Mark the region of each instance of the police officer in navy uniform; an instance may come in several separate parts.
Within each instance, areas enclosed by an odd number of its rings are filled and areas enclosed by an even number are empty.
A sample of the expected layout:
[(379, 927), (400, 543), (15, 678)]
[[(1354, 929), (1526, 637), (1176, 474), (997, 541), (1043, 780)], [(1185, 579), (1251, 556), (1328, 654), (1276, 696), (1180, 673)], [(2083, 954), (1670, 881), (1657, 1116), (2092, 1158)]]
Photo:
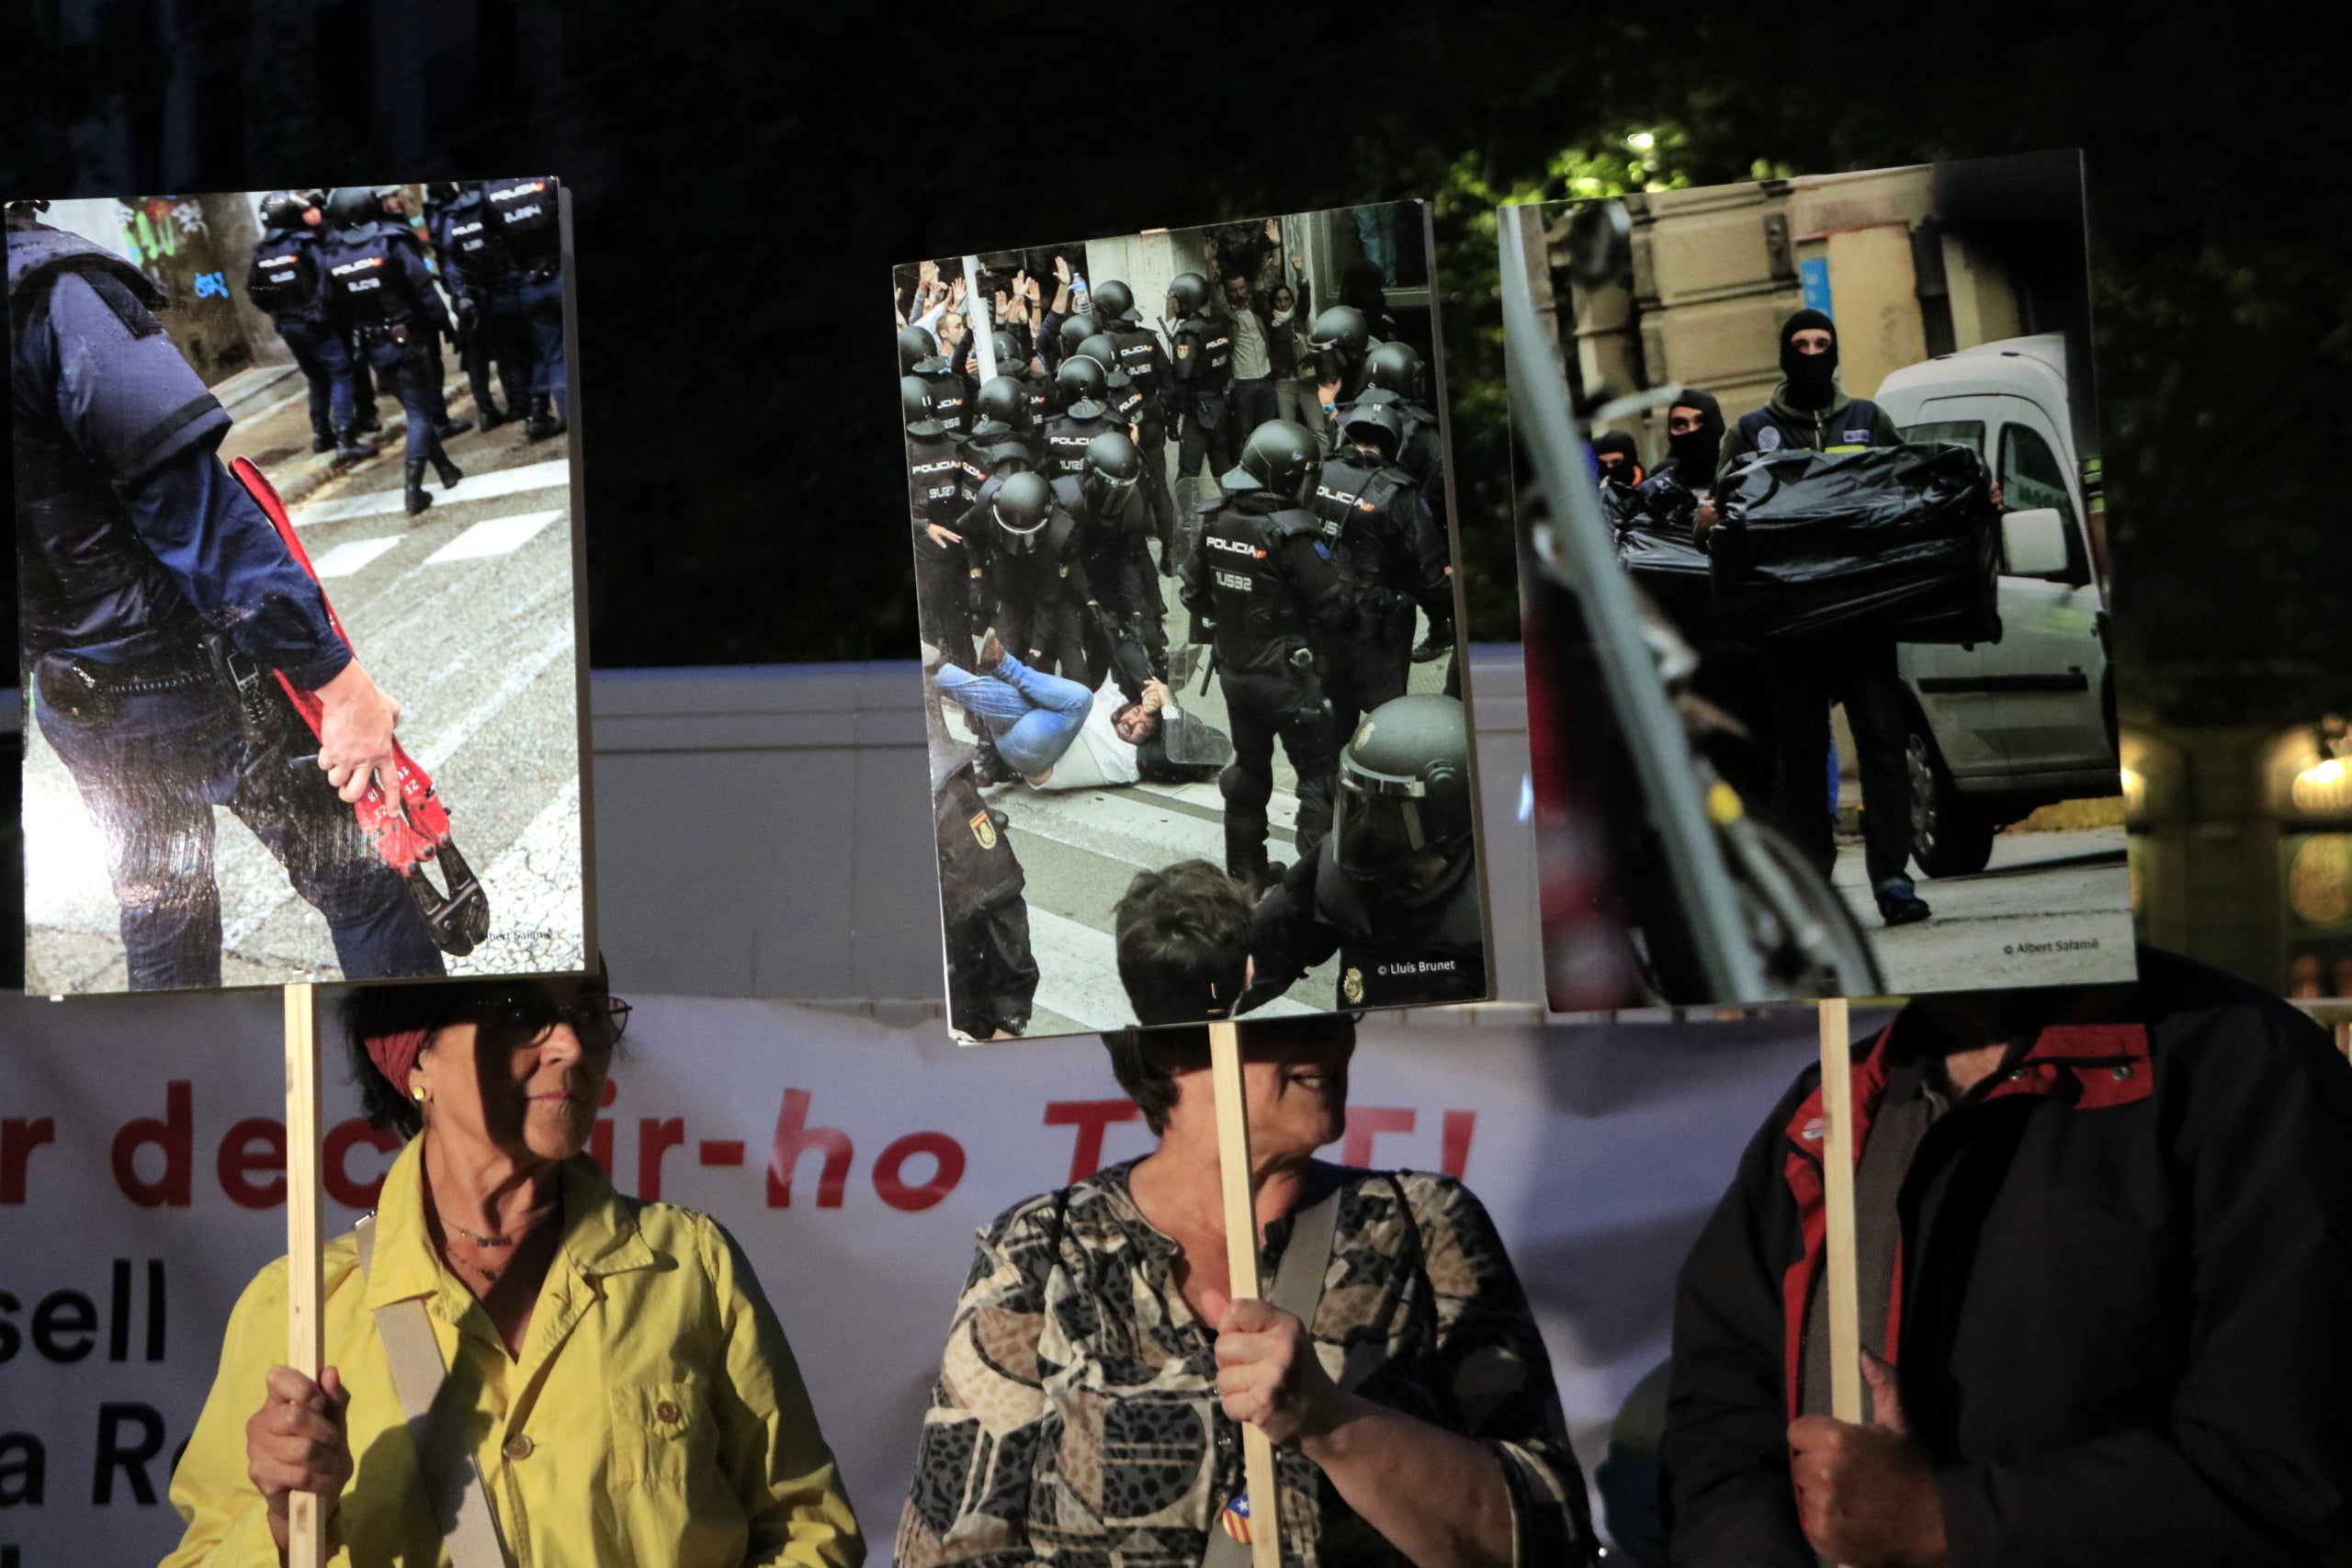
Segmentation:
[(1043, 469), (1047, 460), (1043, 438), (1033, 425), (1033, 402), (1025, 388), (1016, 378), (999, 376), (983, 387), (974, 402), (975, 422), (961, 444), (967, 502), (975, 502), (990, 479)]
[(464, 477), (444, 449), (436, 428), (434, 360), (427, 352), (431, 334), (448, 330), (447, 315), (427, 269), (422, 249), (405, 227), (385, 219), (377, 192), (362, 186), (336, 188), (328, 197), (327, 218), (334, 234), (322, 257), (328, 276), (330, 306), (356, 352), (379, 372), (401, 400), (405, 413), (405, 506), (413, 516), (433, 502), (423, 483), (428, 463), (447, 491)]
[(1109, 334), (1098, 333), (1082, 341), (1078, 354), (1105, 367), (1107, 380), (1103, 400), (1115, 422), (1127, 428), (1147, 462), (1146, 503), (1155, 520), (1156, 538), (1158, 512), (1153, 507), (1149, 474), (1149, 448), (1142, 437), (1150, 400), (1122, 367), (1116, 344)]
[(1095, 436), (1073, 470), (1052, 480), (1054, 501), (1073, 521), (1092, 604), (1087, 611), (1102, 656), (1089, 655), (1089, 670), (1099, 678), (1106, 668), (1117, 676), (1122, 688), (1138, 694), (1146, 677), (1166, 678), (1169, 670), (1163, 607), (1145, 542), (1149, 533), (1148, 516), (1141, 497), (1142, 459), (1132, 440), (1124, 431), (1107, 430)]
[[(519, 315), (516, 273), (496, 231), (478, 181), (461, 185), (445, 182), (429, 186), (428, 228), (455, 314), (462, 361), (483, 431), (523, 418), (529, 394), (529, 345), (508, 341), (502, 335)], [(507, 396), (503, 408), (492, 391), (492, 367)]]
[(1460, 700), (1424, 694), (1396, 698), (1365, 716), (1340, 760), (1336, 822), (1315, 853), (1302, 858), (1252, 911), (1251, 984), (1237, 1011), (1247, 1011), (1287, 989), (1307, 969), (1338, 953), (1340, 961), (1334, 1006), (1343, 1009), (1465, 1001), (1487, 995), (1484, 932), (1478, 897), (1466, 726)]
[(524, 432), (530, 441), (543, 440), (565, 433), (568, 415), (568, 377), (565, 355), (561, 232), (558, 181), (551, 175), (483, 182), (482, 192), (516, 275), (515, 295), (521, 328), (527, 333), (533, 352), (531, 398)]
[(969, 612), (976, 562), (958, 529), (967, 508), (960, 442), (934, 414), (927, 384), (910, 375), (900, 380), (909, 475), (910, 502), (918, 592), (919, 631), (922, 640), (941, 649), (948, 660), (961, 666), (970, 660), (974, 638)]
[(984, 615), (1004, 646), (1032, 670), (1061, 675), (1092, 688), (1096, 683), (1083, 653), (1081, 615), (1096, 598), (1087, 575), (1076, 521), (1055, 502), (1051, 487), (1045, 476), (1026, 469), (992, 477), (982, 489), (958, 530), (968, 540), (985, 540), (981, 554)]
[(254, 251), (246, 283), (248, 298), (269, 317), (308, 381), (313, 452), (335, 452), (339, 462), (358, 461), (376, 455), (377, 448), (358, 438), (351, 356), (327, 316), (324, 271), (320, 265), (317, 236), (306, 217), (313, 211), (293, 193), (279, 191), (265, 196), (260, 213), (265, 231)]
[(1114, 415), (1108, 404), (1108, 378), (1102, 366), (1086, 355), (1074, 354), (1065, 359), (1056, 376), (1062, 409), (1043, 423), (1044, 470), (1052, 478), (1076, 473), (1091, 443), (1099, 435), (1108, 433), (1131, 434), (1127, 425)]
[(1313, 361), (1310, 373), (1317, 383), (1328, 412), (1355, 401), (1370, 385), (1368, 359), (1374, 341), (1363, 311), (1350, 305), (1334, 305), (1317, 314), (1309, 327), (1308, 344)]
[[(474, 428), (471, 419), (451, 417), (447, 404), (445, 367), (439, 346), (445, 333), (455, 346), (459, 334), (445, 310), (441, 328), (424, 336), (422, 352), (429, 371), (424, 379), (434, 414), (434, 432), (444, 444)], [(379, 207), (387, 229), (397, 240), (411, 246), (433, 272), (431, 241), (429, 217), (424, 236), (409, 220), (404, 194), (396, 186), (379, 191)]]
[(1238, 458), (1238, 444), (1228, 406), (1233, 353), (1231, 325), (1214, 313), (1210, 283), (1197, 272), (1177, 274), (1169, 286), (1170, 315), (1175, 319), (1169, 371), (1169, 411), (1178, 428), (1179, 463), (1173, 498), (1180, 524), (1189, 525), (1197, 515), (1199, 479), (1204, 457), (1212, 462), (1214, 474), (1227, 471)]
[(980, 792), (973, 750), (949, 739), (928, 674), (940, 660), (926, 655), (926, 708), (948, 986), (947, 1007), (951, 1028), (970, 1040), (1013, 1038), (1026, 1031), (1040, 975), (1032, 948), (1025, 898), (1025, 873), (1010, 841), (1007, 815), (990, 806)]
[[(1896, 667), (1896, 644), (1890, 636), (1836, 637), (1768, 656), (1775, 779), (1771, 809), (1825, 877), (1834, 873), (1837, 851), (1826, 773), (1830, 746), (1829, 706), (1842, 704), (1856, 746), (1863, 809), (1865, 868), (1881, 917), (1890, 928), (1927, 919), (1931, 912), (1906, 873), (1911, 840), (1909, 766), (1905, 749), (1910, 701)], [(1804, 308), (1786, 319), (1778, 336), (1782, 378), (1767, 405), (1741, 415), (1726, 434), (1718, 468), (1718, 485), (1752, 455), (1800, 448), (1833, 453), (1900, 444), (1900, 434), (1885, 412), (1867, 400), (1849, 398), (1836, 379), (1838, 359), (1836, 323), (1823, 311)], [(1713, 527), (1713, 507), (1700, 514), (1702, 527)]]
[(1115, 363), (1139, 398), (1136, 417), (1138, 447), (1146, 464), (1144, 493), (1161, 547), (1160, 574), (1173, 577), (1177, 572), (1180, 521), (1168, 485), (1166, 449), (1170, 366), (1159, 336), (1138, 321), (1132, 290), (1124, 281), (1114, 279), (1096, 285), (1091, 296), (1091, 311), (1115, 357)]
[[(364, 841), (350, 807), (373, 779), (394, 780), (391, 745), (400, 705), (378, 687), (329, 624), (322, 596), (255, 503), (214, 455), (232, 423), (152, 314), (164, 297), (135, 267), (107, 250), (39, 222), (37, 202), (6, 210), (7, 283), (13, 331), (11, 385), (23, 656), (42, 734), (67, 767), (106, 840), (131, 988), (215, 987), (221, 981), (221, 915), (212, 858), (215, 806), (230, 807), (281, 863), (297, 892), (325, 915), (345, 978), (440, 975), (443, 963), (402, 881)], [(276, 687), (273, 669), (323, 704), (323, 734), (314, 744)]]
[[(1436, 418), (1428, 402), (1424, 362), (1411, 344), (1395, 339), (1374, 345), (1365, 355), (1366, 389), (1352, 402), (1335, 412), (1341, 416), (1358, 403), (1393, 401), (1402, 421), (1404, 434), (1396, 460), (1420, 485), (1434, 512), (1442, 505), (1443, 449)], [(1334, 431), (1335, 446), (1341, 439), (1338, 431)]]
[(1238, 465), (1219, 479), (1225, 496), (1204, 511), (1198, 546), (1182, 577), (1182, 602), (1211, 634), (1236, 754), (1221, 779), (1227, 874), (1262, 892), (1279, 878), (1267, 852), (1267, 806), (1273, 788), (1272, 749), (1278, 738), (1297, 778), (1296, 849), (1302, 858), (1309, 856), (1331, 822), (1334, 744), (1312, 645), (1348, 630), (1354, 615), (1348, 584), (1314, 514), (1306, 509), (1319, 470), (1319, 442), (1296, 423), (1277, 420), (1261, 423), (1245, 443)]
[(913, 375), (924, 380), (930, 389), (933, 413), (951, 432), (959, 435), (968, 433), (974, 425), (974, 386), (941, 355), (932, 332), (919, 325), (910, 325), (899, 332), (898, 344), (902, 375)]
[(1343, 448), (1323, 459), (1311, 505), (1351, 586), (1356, 613), (1350, 629), (1317, 645), (1326, 696), (1331, 705), (1335, 747), (1354, 732), (1360, 715), (1407, 693), (1417, 607), (1451, 640), (1452, 598), (1442, 549), (1418, 483), (1393, 461), (1402, 436), (1402, 422), (1392, 404), (1360, 401), (1342, 420)]

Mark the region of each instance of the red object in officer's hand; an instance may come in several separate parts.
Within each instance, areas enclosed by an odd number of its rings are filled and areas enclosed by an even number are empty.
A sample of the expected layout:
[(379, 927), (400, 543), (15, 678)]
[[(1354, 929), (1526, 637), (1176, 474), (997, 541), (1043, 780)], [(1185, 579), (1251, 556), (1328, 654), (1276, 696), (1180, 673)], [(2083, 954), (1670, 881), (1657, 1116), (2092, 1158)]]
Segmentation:
[[(468, 954), (489, 933), (490, 917), (486, 895), (452, 840), (450, 819), (429, 774), (394, 739), (393, 750), (398, 777), (398, 801), (387, 795), (379, 775), (352, 806), (360, 829), (379, 857), (403, 878), (436, 946), (457, 957)], [(250, 459), (240, 456), (230, 469), (259, 506), (307, 576), (318, 585), (317, 572), (273, 486)], [(321, 733), (322, 705), (314, 693), (295, 686), (281, 671), (272, 671), (289, 701), (315, 737)], [(348, 648), (351, 642), (322, 585), (320, 594), (330, 624)], [(424, 873), (425, 863), (440, 862), (448, 890), (437, 889)]]

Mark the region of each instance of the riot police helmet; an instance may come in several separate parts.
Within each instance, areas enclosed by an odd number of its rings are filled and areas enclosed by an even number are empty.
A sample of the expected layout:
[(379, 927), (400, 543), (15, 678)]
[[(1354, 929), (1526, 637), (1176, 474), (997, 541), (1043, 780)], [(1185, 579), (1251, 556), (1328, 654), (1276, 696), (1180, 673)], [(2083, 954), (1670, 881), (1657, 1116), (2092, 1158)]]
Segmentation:
[(1049, 482), (1040, 474), (1025, 471), (1006, 476), (997, 489), (990, 510), (997, 546), (1012, 556), (1034, 554), (1041, 541), (1053, 507)]
[(1372, 341), (1365, 315), (1353, 306), (1329, 306), (1316, 316), (1309, 329), (1309, 347), (1318, 354), (1336, 355), (1346, 364), (1352, 365), (1363, 362)]
[(1358, 882), (1397, 881), (1407, 892), (1432, 886), (1469, 850), (1473, 841), (1468, 736), (1463, 703), (1439, 694), (1410, 694), (1383, 704), (1363, 717), (1340, 758), (1332, 839), (1338, 869)]
[(345, 186), (334, 188), (329, 194), (323, 209), (328, 224), (339, 231), (354, 231), (377, 222), (384, 216), (381, 198), (376, 188), (371, 186)]
[(920, 377), (906, 374), (901, 379), (902, 418), (908, 434), (919, 435), (933, 435), (941, 433), (944, 427), (938, 420), (930, 383)]
[(999, 330), (992, 333), (992, 347), (1000, 374), (1017, 373), (1017, 369), (1026, 367), (1028, 356), (1020, 347), (1017, 338), (1010, 331)]
[(918, 364), (935, 355), (937, 351), (936, 342), (930, 331), (924, 327), (910, 324), (898, 333), (898, 349), (902, 373), (911, 371)]
[(1119, 357), (1116, 346), (1107, 333), (1098, 333), (1084, 340), (1078, 350), (1079, 355), (1098, 363), (1107, 373), (1117, 368)]
[(1097, 435), (1089, 444), (1081, 460), (1079, 489), (1091, 509), (1098, 516), (1107, 516), (1124, 502), (1125, 497), (1136, 491), (1143, 473), (1143, 457), (1133, 441), (1122, 432), (1109, 431)]
[(1365, 369), (1370, 385), (1393, 393), (1401, 400), (1417, 400), (1422, 396), (1423, 359), (1409, 344), (1391, 340), (1371, 348), (1365, 357)]
[(1082, 352), (1082, 345), (1087, 339), (1096, 334), (1099, 329), (1091, 312), (1079, 312), (1065, 318), (1057, 328), (1058, 347), (1065, 357)]
[(457, 200), (460, 189), (455, 182), (446, 181), (427, 182), (424, 188), (427, 200), (436, 205), (446, 204)]
[(1170, 280), (1168, 292), (1171, 316), (1181, 320), (1206, 314), (1210, 310), (1211, 290), (1207, 279), (1199, 273), (1187, 271), (1177, 275)]
[(307, 204), (301, 197), (289, 191), (279, 190), (269, 193), (263, 197), (259, 209), (260, 217), (266, 229), (272, 231), (287, 231), (301, 228)]
[(1056, 381), (1068, 407), (1084, 401), (1101, 402), (1106, 400), (1108, 378), (1106, 368), (1091, 357), (1075, 354), (1062, 362), (1056, 374)]
[(1114, 323), (1132, 323), (1135, 320), (1135, 303), (1132, 290), (1125, 282), (1108, 278), (1094, 286), (1091, 297), (1091, 309), (1097, 321), (1108, 325)]
[(1262, 423), (1251, 433), (1241, 452), (1236, 473), (1247, 482), (1237, 484), (1222, 478), (1219, 484), (1227, 490), (1261, 488), (1293, 505), (1304, 502), (1319, 472), (1323, 453), (1320, 444), (1305, 427), (1288, 420), (1277, 419)]
[(1030, 429), (1033, 405), (1032, 396), (1026, 386), (1015, 377), (1001, 374), (987, 381), (979, 389), (976, 401), (977, 420), (983, 422), (993, 421), (1020, 431)]
[(1392, 400), (1361, 400), (1350, 406), (1340, 423), (1343, 440), (1358, 447), (1371, 446), (1377, 449), (1384, 460), (1394, 461), (1402, 446), (1404, 432), (1403, 422)]

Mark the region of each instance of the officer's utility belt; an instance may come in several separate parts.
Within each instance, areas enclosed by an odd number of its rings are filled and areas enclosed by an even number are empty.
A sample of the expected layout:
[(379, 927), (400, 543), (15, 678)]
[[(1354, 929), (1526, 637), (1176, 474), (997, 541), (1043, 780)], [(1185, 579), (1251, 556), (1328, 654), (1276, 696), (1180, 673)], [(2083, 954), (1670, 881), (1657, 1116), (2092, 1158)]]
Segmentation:
[(371, 347), (388, 344), (404, 347), (412, 341), (409, 324), (405, 320), (381, 320), (358, 324), (354, 330), (355, 343), (363, 347)]
[(119, 667), (101, 664), (53, 651), (38, 657), (34, 671), (38, 700), (43, 707), (82, 722), (106, 721), (117, 716), (125, 701), (132, 697), (199, 689), (212, 685), (217, 678), (211, 667), (175, 660)]

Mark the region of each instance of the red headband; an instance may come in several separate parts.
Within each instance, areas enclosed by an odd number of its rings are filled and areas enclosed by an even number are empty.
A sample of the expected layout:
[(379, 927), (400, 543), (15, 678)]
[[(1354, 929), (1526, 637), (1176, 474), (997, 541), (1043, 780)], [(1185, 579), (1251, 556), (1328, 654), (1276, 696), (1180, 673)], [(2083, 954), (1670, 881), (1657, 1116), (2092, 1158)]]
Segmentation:
[(367, 1050), (372, 1061), (398, 1092), (404, 1095), (409, 1092), (408, 1078), (422, 1050), (432, 1037), (434, 1030), (414, 1029), (368, 1037), (366, 1043)]

